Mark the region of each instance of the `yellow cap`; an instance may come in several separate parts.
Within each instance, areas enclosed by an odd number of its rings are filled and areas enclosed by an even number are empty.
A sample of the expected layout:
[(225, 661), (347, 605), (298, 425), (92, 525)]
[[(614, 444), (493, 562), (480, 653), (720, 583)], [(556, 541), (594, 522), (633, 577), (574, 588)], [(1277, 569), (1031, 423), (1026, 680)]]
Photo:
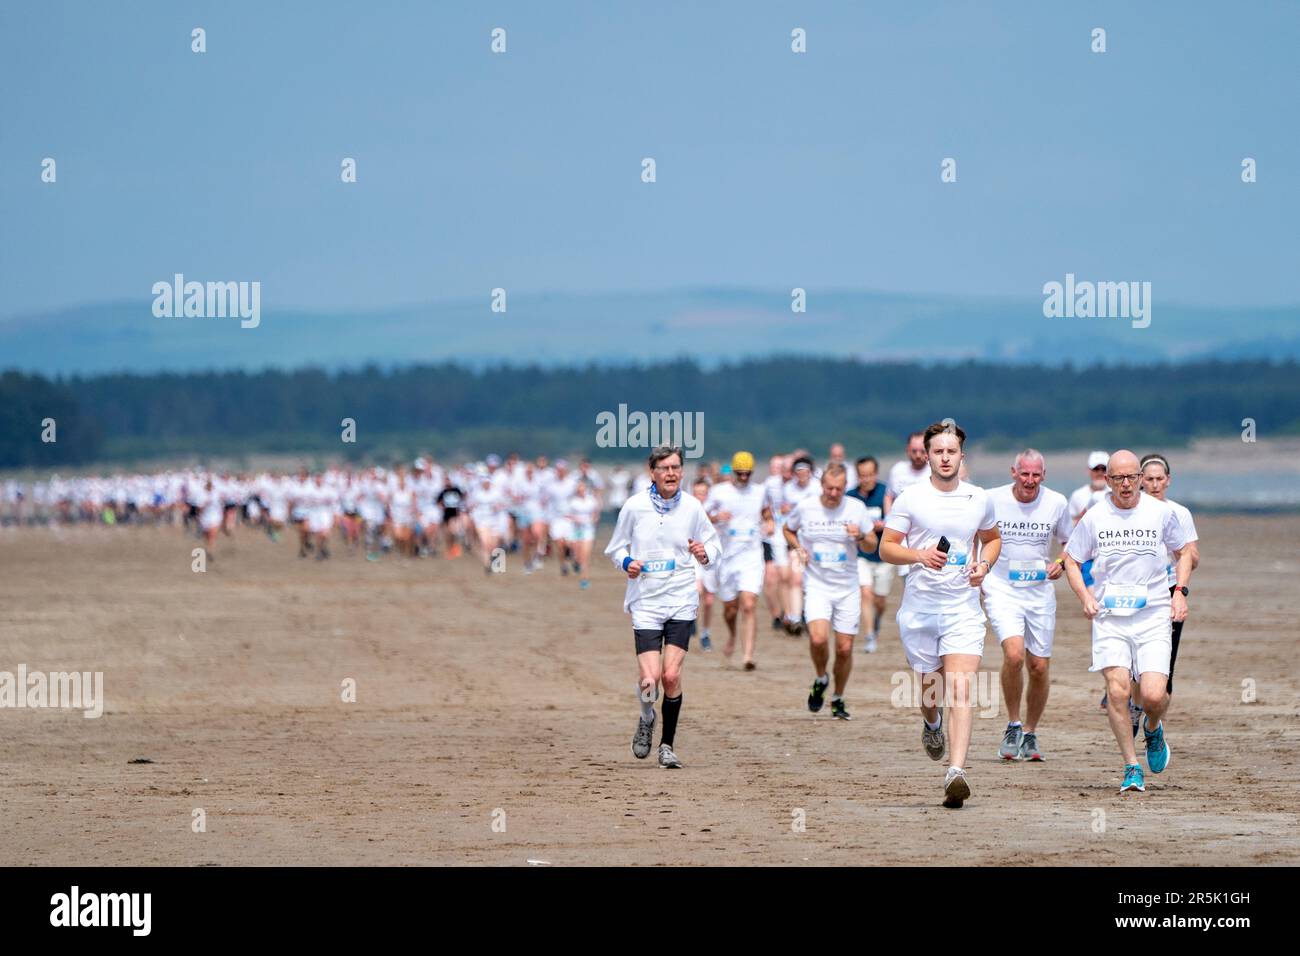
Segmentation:
[(754, 458), (752, 454), (746, 451), (738, 451), (733, 457), (731, 465), (733, 472), (738, 471), (752, 472), (754, 467)]

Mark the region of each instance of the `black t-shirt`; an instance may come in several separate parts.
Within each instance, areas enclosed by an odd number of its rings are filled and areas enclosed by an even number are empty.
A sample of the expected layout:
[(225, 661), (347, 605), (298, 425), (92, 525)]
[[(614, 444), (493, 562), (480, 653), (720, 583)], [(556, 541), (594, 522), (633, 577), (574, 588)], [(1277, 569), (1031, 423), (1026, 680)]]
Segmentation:
[(463, 502), (463, 493), (459, 487), (454, 485), (448, 485), (439, 494), (437, 499), (439, 503), (443, 508), (445, 512), (458, 512)]

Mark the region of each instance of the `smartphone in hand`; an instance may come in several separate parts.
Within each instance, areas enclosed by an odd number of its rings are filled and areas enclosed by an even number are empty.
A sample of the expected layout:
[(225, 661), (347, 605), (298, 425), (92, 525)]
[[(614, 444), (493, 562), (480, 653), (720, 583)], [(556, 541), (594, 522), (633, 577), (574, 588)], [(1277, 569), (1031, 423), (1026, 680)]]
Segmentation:
[(950, 543), (946, 536), (942, 536), (936, 546), (938, 550), (946, 554), (950, 551)]

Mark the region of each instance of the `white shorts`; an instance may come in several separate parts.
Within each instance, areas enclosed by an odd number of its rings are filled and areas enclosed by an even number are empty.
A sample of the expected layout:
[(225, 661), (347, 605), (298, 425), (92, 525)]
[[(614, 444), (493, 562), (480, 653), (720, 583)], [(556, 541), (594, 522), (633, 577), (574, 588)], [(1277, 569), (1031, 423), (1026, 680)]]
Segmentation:
[(986, 630), (983, 612), (976, 606), (974, 610), (963, 609), (941, 612), (930, 610), (915, 610), (908, 606), (905, 599), (896, 616), (901, 638), (909, 665), (917, 672), (930, 673), (938, 671), (942, 664), (942, 657), (951, 654), (970, 654), (982, 656)]
[(572, 526), (573, 530), (569, 540), (577, 542), (593, 541), (595, 537), (595, 531), (594, 527), (589, 525), (573, 524)]
[(668, 620), (696, 620), (698, 611), (698, 603), (694, 603), (675, 608), (651, 608), (645, 609), (638, 607), (630, 608), (633, 630), (660, 630)]
[(1152, 608), (1152, 614), (1117, 617), (1112, 614), (1092, 621), (1092, 664), (1090, 671), (1096, 672), (1108, 667), (1127, 667), (1136, 678), (1149, 671), (1169, 675), (1172, 644), (1171, 622), (1168, 606)]
[(705, 589), (711, 594), (717, 594), (719, 590), (719, 578), (720, 562), (715, 561), (705, 567), (693, 561), (697, 582), (702, 582)]
[(1051, 656), (1056, 618), (1056, 605), (1025, 605), (1013, 598), (990, 591), (985, 593), (984, 605), (989, 620), (1000, 642), (1015, 636), (1023, 636), (1025, 649), (1036, 657), (1047, 658)]
[(821, 589), (804, 587), (804, 617), (807, 621), (822, 620), (830, 621), (833, 632), (856, 635), (860, 626), (861, 608), (861, 599), (860, 592), (856, 590), (838, 595), (834, 595)]
[(761, 593), (764, 573), (764, 563), (761, 549), (756, 548), (728, 557), (724, 557), (719, 561), (718, 588), (716, 592), (721, 600), (727, 602), (737, 599), (740, 592)]
[(430, 509), (421, 509), (419, 516), (419, 520), (422, 527), (438, 525), (442, 524), (443, 516), (440, 508), (432, 508)]
[(332, 529), (333, 523), (333, 512), (326, 509), (315, 509), (308, 513), (307, 518), (307, 524), (309, 532), (319, 534), (328, 532)]
[(859, 556), (858, 561), (859, 583), (860, 587), (870, 587), (873, 595), (887, 597), (892, 591), (893, 583), (897, 576), (896, 571), (896, 566), (885, 561), (873, 562)]
[(548, 533), (550, 538), (554, 540), (568, 540), (573, 537), (574, 527), (572, 521), (566, 518), (553, 519), (549, 524)]
[(778, 567), (785, 568), (788, 564), (788, 545), (779, 527), (777, 533), (768, 540), (772, 553), (772, 563)]

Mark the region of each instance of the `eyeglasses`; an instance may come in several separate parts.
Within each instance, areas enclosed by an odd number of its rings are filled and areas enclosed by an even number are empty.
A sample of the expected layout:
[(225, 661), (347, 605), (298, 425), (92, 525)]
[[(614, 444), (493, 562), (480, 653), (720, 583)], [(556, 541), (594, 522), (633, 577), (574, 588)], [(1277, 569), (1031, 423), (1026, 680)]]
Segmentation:
[(683, 466), (679, 465), (674, 466), (670, 465), (657, 465), (653, 470), (665, 472), (680, 472), (683, 470)]
[(1118, 484), (1131, 483), (1135, 483), (1139, 481), (1141, 477), (1139, 474), (1129, 474), (1125, 475), (1114, 475), (1108, 476), (1108, 480)]

